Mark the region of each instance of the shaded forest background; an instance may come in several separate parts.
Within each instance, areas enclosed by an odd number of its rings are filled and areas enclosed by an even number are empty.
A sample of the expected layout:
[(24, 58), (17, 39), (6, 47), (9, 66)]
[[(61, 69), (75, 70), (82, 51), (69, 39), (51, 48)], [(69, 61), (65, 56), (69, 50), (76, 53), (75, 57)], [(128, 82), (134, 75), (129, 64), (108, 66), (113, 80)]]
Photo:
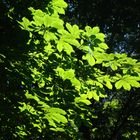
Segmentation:
[[(10, 136), (14, 130), (14, 126), (24, 118), (20, 118), (17, 112), (18, 112), (17, 106), (19, 101), (23, 100), (24, 97), (20, 95), (23, 93), (23, 88), (21, 85), (21, 75), (18, 75), (17, 71), (11, 66), (11, 63), (17, 60), (22, 60), (27, 58), (26, 53), (30, 50), (26, 45), (28, 40), (27, 36), (27, 32), (23, 31), (20, 29), (17, 21), (21, 21), (22, 17), (26, 17), (31, 18), (28, 9), (29, 7), (33, 7), (36, 9), (40, 9), (44, 10), (46, 5), (50, 1), (40, 0), (34, 0), (30, 1), (26, 0), (19, 0), (15, 1), (9, 0), (1, 0), (0, 3), (0, 70), (0, 134), (2, 138), (10, 137)], [(70, 22), (72, 24), (78, 24), (82, 28), (86, 25), (95, 26), (99, 26), (102, 32), (107, 35), (106, 41), (109, 47), (108, 53), (115, 52), (122, 53), (124, 52), (133, 58), (140, 59), (140, 1), (138, 0), (95, 0), (65, 0), (69, 5), (66, 11), (66, 15), (61, 17), (66, 21)], [(114, 90), (112, 93), (108, 93), (108, 97), (107, 101), (110, 103), (104, 111), (104, 102), (93, 104), (96, 111), (98, 118), (93, 120), (93, 122), (96, 128), (99, 128), (95, 136), (92, 137), (96, 139), (122, 139), (122, 134), (127, 134), (126, 139), (138, 140), (140, 137), (140, 98), (139, 89), (136, 89), (129, 92), (123, 91), (119, 93)], [(83, 125), (80, 129), (83, 133), (86, 139), (91, 137), (90, 133), (87, 128)], [(116, 98), (119, 103), (119, 107), (113, 104)], [(113, 126), (110, 122), (111, 119), (116, 120)], [(28, 76), (29, 73), (25, 66), (24, 70)]]

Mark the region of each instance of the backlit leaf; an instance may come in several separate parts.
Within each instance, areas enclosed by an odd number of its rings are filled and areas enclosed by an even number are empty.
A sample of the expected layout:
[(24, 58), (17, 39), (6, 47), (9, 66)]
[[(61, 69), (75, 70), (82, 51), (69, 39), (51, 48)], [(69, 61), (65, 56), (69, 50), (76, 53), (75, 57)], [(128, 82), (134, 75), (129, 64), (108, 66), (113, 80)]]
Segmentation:
[(60, 53), (63, 49), (63, 43), (65, 42), (59, 41), (57, 44), (57, 48)]
[(123, 84), (122, 80), (120, 80), (116, 82), (115, 85), (116, 89), (120, 89), (123, 85)]
[(95, 65), (95, 60), (92, 55), (88, 53), (89, 54), (84, 55), (83, 58), (83, 59), (88, 61), (89, 65), (91, 66)]
[(93, 95), (91, 91), (90, 90), (87, 94), (87, 97), (90, 99), (92, 99)]
[(104, 49), (108, 49), (108, 48), (107, 44), (103, 43), (100, 43), (99, 46), (100, 47)]
[(129, 84), (130, 82), (131, 86), (139, 88), (137, 87), (140, 87), (140, 83), (134, 80), (129, 80)]
[(125, 82), (123, 84), (124, 89), (130, 91), (131, 87), (129, 83)]
[(96, 38), (103, 42), (104, 42), (105, 35), (102, 33), (98, 33), (97, 35), (96, 33)]
[(99, 27), (93, 27), (92, 32), (94, 34), (100, 33), (98, 32), (100, 31)]
[(74, 52), (74, 51), (71, 45), (67, 43), (64, 43), (64, 49), (69, 56), (72, 52)]
[(70, 79), (75, 77), (75, 71), (72, 69), (68, 69), (70, 70), (65, 71), (65, 77), (66, 79)]
[(53, 108), (55, 107), (51, 108), (50, 107), (49, 112), (62, 114), (65, 115), (67, 113), (65, 111), (59, 108)]
[(72, 33), (73, 31), (73, 27), (68, 23), (66, 23), (66, 28), (67, 26), (68, 31)]
[(110, 81), (108, 81), (107, 80), (106, 85), (109, 89), (112, 89), (112, 85)]
[(99, 95), (97, 95), (96, 91), (93, 91), (92, 94), (93, 98), (97, 101), (99, 101)]
[(65, 1), (61, 0), (52, 0), (53, 5), (60, 7), (65, 8), (67, 7), (67, 3)]

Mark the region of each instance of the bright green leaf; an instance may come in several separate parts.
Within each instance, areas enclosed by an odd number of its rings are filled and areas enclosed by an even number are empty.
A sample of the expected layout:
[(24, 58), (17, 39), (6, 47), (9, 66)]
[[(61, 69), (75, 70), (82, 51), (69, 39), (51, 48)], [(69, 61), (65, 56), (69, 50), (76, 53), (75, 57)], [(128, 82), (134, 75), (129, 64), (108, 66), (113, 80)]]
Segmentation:
[(109, 89), (112, 89), (112, 85), (110, 81), (108, 81), (107, 80), (106, 85)]
[(99, 95), (97, 95), (96, 91), (93, 91), (92, 94), (93, 98), (97, 101), (99, 101)]
[(72, 52), (74, 52), (74, 51), (71, 45), (67, 43), (64, 43), (64, 49), (69, 56)]
[(66, 8), (67, 7), (67, 3), (63, 0), (52, 0), (52, 4), (55, 6), (62, 7), (62, 8)]
[(63, 48), (63, 44), (64, 42), (63, 41), (59, 41), (57, 44), (57, 48), (59, 52), (62, 52)]
[(87, 98), (87, 94), (82, 94), (80, 95), (81, 99), (86, 99)]
[(87, 97), (90, 99), (92, 99), (93, 95), (91, 91), (90, 90), (87, 94)]
[(65, 78), (68, 79), (73, 79), (75, 76), (75, 71), (72, 69), (68, 69), (70, 70), (65, 71)]
[(59, 108), (53, 108), (55, 107), (51, 108), (50, 107), (49, 112), (63, 114), (61, 115), (66, 115), (66, 112), (63, 110)]
[(116, 89), (120, 89), (123, 85), (123, 81), (121, 80), (120, 80), (116, 82), (115, 85)]
[(59, 123), (62, 122), (63, 123), (67, 123), (67, 121), (66, 117), (58, 113), (51, 113), (50, 115), (52, 118), (53, 119)]
[(101, 43), (97, 45), (103, 49), (108, 49), (108, 47), (106, 43)]
[(95, 60), (91, 54), (89, 53), (85, 55), (84, 54), (83, 59), (88, 61), (89, 65), (91, 66), (95, 65)]
[(98, 33), (97, 35), (96, 33), (96, 38), (103, 42), (104, 42), (105, 35), (102, 33)]
[(100, 31), (99, 27), (93, 27), (92, 32), (94, 34), (100, 33), (98, 32)]
[(139, 88), (137, 87), (140, 87), (140, 83), (134, 80), (129, 80), (129, 84), (130, 82), (131, 86)]
[(22, 22), (17, 22), (26, 30), (28, 30), (28, 28), (30, 24), (30, 22), (27, 18), (23, 17), (22, 20)]
[(67, 38), (63, 39), (68, 43), (77, 47), (81, 46), (80, 45), (80, 44), (76, 39), (72, 39)]
[(73, 31), (73, 27), (68, 23), (66, 23), (66, 26), (69, 32), (72, 33)]
[(129, 83), (125, 82), (123, 82), (123, 85), (124, 89), (130, 91), (131, 87)]
[(91, 103), (89, 100), (85, 99), (80, 99), (76, 102), (79, 103), (83, 103), (87, 105), (90, 105)]

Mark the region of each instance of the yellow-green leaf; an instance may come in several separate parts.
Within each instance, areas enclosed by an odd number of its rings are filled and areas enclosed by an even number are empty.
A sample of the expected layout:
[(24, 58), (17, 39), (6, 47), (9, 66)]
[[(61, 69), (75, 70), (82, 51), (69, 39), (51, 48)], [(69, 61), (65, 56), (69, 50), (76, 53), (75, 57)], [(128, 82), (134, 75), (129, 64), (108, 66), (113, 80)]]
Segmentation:
[(123, 85), (123, 84), (122, 80), (120, 80), (116, 82), (115, 85), (116, 89), (120, 89)]
[(100, 43), (98, 46), (103, 49), (108, 49), (108, 47), (106, 43)]
[(100, 31), (99, 27), (93, 27), (92, 32), (94, 34), (100, 33), (98, 32)]
[(85, 55), (84, 54), (83, 59), (88, 61), (89, 65), (91, 66), (95, 65), (95, 60), (91, 54), (89, 53)]
[(112, 89), (112, 85), (110, 81), (108, 81), (107, 80), (106, 85), (109, 89)]
[(59, 41), (57, 44), (57, 48), (59, 52), (62, 52), (63, 48), (63, 43), (65, 42)]
[(92, 93), (93, 98), (97, 101), (99, 101), (99, 94), (98, 96), (96, 92), (95, 89)]
[(131, 87), (129, 83), (125, 82), (123, 84), (124, 89), (130, 91)]

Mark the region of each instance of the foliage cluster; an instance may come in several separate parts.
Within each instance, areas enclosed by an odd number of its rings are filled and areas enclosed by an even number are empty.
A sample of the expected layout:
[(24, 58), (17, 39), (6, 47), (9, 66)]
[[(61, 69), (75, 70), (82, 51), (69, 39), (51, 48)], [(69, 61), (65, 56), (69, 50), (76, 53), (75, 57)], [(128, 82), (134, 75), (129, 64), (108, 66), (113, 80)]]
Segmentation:
[[(68, 5), (62, 0), (52, 0), (46, 7), (45, 11), (39, 10), (40, 9), (29, 8), (32, 18), (29, 19), (23, 16), (22, 21), (18, 22), (23, 30), (28, 33), (28, 41), (26, 45), (31, 49), (26, 56), (26, 60), (18, 60), (12, 63), (12, 67), (14, 67), (16, 72), (22, 77), (22, 88), (24, 92), (24, 98), (19, 102), (19, 106), (21, 117), (24, 121), (16, 126), (14, 136), (15, 138), (26, 139), (32, 138), (35, 139), (44, 138), (53, 139), (56, 137), (59, 139), (84, 139), (83, 125), (91, 135), (88, 138), (94, 137), (98, 133), (99, 129), (95, 127), (94, 120), (98, 118), (95, 108), (102, 102), (103, 104), (103, 109), (107, 109), (109, 105), (112, 108), (119, 108), (119, 104), (117, 99), (110, 102), (106, 101), (106, 99), (111, 92), (115, 90), (117, 92), (135, 90), (140, 87), (140, 62), (127, 56), (126, 54), (109, 54), (105, 51), (109, 48), (105, 42), (105, 35), (101, 33), (99, 27), (93, 27), (87, 26), (83, 29), (79, 29), (78, 25), (72, 25), (63, 21), (60, 17), (61, 14), (65, 14), (65, 9)], [(114, 122), (117, 120), (110, 120), (110, 124)], [(1, 61), (4, 56), (0, 55)], [(124, 138), (128, 136), (124, 134)]]

